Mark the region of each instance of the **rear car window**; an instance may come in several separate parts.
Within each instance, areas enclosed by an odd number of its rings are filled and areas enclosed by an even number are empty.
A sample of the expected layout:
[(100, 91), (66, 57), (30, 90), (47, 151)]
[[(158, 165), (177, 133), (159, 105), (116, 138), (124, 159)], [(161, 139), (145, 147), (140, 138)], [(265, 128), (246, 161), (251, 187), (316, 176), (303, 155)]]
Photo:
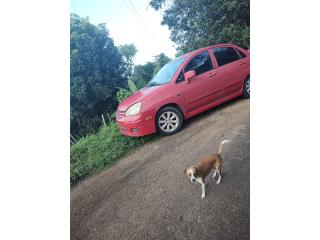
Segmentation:
[(245, 58), (248, 56), (246, 55), (241, 51), (237, 49), (237, 51), (239, 54), (240, 58)]
[(229, 47), (220, 47), (212, 49), (214, 55), (217, 61), (219, 66), (222, 66), (232, 62), (240, 59), (239, 55), (237, 53), (233, 48)]

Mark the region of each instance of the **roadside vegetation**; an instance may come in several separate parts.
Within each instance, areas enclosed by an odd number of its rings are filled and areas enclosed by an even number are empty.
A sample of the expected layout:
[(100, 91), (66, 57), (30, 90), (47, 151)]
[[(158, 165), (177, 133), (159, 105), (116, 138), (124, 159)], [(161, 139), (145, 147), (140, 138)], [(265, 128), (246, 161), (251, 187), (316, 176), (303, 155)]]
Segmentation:
[[(134, 65), (134, 58), (137, 50), (133, 43), (119, 46), (115, 46), (105, 24), (92, 25), (88, 18), (83, 18), (75, 14), (71, 14), (70, 25), (70, 103), (71, 107), (70, 120), (70, 138), (71, 144), (70, 163), (71, 171), (70, 180), (72, 187), (81, 180), (96, 173), (113, 164), (127, 153), (134, 149), (155, 138), (154, 136), (139, 138), (126, 137), (121, 135), (114, 120), (115, 113), (118, 103), (146, 85), (159, 70), (171, 59), (163, 53), (156, 55), (153, 60), (144, 64)], [(219, 43), (232, 43), (246, 48), (250, 47), (249, 28), (250, 24), (249, 9), (249, 0), (216, 0), (212, 1), (202, 0), (197, 1), (181, 0), (150, 0), (150, 6), (157, 10), (162, 12), (163, 16), (162, 24), (168, 26), (171, 32), (170, 38), (177, 46), (177, 56), (198, 48)]]
[(151, 136), (136, 138), (128, 137), (121, 135), (115, 122), (111, 122), (105, 126), (99, 129), (96, 134), (91, 134), (81, 139), (75, 144), (71, 145), (71, 157), (70, 176), (71, 186), (73, 186), (81, 180), (89, 176), (91, 176), (112, 165), (118, 161), (119, 159), (138, 147), (156, 138), (156, 136)]

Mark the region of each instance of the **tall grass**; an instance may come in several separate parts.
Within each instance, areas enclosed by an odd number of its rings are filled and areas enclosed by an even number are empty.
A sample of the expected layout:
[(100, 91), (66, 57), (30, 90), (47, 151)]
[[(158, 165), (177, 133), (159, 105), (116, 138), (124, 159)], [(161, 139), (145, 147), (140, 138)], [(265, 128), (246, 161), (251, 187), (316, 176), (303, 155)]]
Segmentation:
[(90, 135), (81, 139), (75, 144), (71, 146), (70, 157), (71, 162), (70, 181), (71, 186), (75, 186), (80, 181), (89, 176), (91, 176), (101, 171), (114, 163), (129, 152), (138, 147), (156, 138), (155, 136), (151, 136), (134, 138), (121, 135), (115, 122), (110, 122), (107, 126), (102, 128), (95, 134)]

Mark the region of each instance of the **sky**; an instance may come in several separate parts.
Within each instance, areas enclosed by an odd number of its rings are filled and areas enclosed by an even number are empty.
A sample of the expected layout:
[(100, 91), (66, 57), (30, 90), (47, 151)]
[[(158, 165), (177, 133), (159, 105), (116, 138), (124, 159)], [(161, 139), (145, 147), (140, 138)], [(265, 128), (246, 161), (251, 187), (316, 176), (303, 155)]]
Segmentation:
[(176, 52), (175, 50), (174, 43), (169, 39), (170, 33), (168, 27), (160, 24), (162, 19), (161, 12), (155, 10), (148, 5), (150, 0), (71, 0), (71, 13), (75, 13), (82, 17), (89, 17), (91, 23), (96, 25), (100, 23), (105, 23), (110, 35), (113, 39), (116, 46), (133, 43), (136, 47), (138, 51), (134, 60), (135, 64), (143, 64), (148, 61), (152, 61), (154, 56), (159, 54), (162, 52), (171, 58), (174, 58)]

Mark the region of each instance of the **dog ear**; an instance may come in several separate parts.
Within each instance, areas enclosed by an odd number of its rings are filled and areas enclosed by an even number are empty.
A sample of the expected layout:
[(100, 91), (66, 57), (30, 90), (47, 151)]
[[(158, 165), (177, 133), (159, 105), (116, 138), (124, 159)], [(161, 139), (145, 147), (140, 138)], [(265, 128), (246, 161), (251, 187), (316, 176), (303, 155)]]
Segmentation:
[(186, 176), (187, 174), (186, 169), (185, 168), (184, 173)]
[(194, 171), (194, 174), (196, 174), (198, 169), (197, 170), (197, 166), (195, 166), (193, 167)]

